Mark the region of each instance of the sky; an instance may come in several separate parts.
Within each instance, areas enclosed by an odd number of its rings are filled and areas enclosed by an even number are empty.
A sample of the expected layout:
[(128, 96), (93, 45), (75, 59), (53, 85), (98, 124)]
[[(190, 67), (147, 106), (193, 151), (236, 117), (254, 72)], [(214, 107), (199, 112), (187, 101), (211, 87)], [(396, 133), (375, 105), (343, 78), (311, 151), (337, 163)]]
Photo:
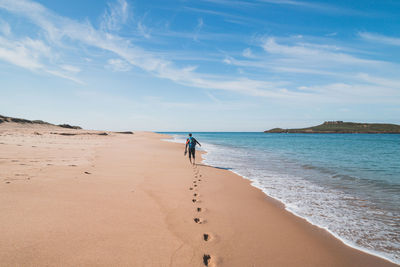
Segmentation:
[(337, 0), (333, 1), (287, 0), (80, 0), (57, 1), (49, 0), (0, 0), (0, 115), (42, 120), (57, 124), (68, 123), (89, 129), (114, 130), (183, 131), (261, 131), (275, 127), (288, 128), (313, 126), (328, 120), (338, 120), (360, 122), (400, 123), (400, 0)]

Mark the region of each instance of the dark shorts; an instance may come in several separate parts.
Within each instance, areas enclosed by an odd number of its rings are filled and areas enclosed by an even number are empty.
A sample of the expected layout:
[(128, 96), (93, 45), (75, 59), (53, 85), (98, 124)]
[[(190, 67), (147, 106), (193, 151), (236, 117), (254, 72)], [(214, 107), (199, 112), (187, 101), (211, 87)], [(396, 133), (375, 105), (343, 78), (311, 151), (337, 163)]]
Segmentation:
[(189, 148), (189, 158), (193, 157), (194, 159), (195, 157), (195, 148), (193, 147), (194, 148)]

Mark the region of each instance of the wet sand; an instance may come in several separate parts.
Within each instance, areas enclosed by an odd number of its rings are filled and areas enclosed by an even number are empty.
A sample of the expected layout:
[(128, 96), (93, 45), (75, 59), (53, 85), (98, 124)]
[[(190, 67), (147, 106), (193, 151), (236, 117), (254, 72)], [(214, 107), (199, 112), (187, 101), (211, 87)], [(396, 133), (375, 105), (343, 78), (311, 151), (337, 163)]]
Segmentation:
[(97, 135), (104, 132), (65, 129), (49, 126), (28, 126), (11, 123), (1, 123), (0, 131), (0, 266), (245, 266), (395, 266), (389, 262), (348, 247), (328, 233), (285, 211), (281, 205), (250, 185), (248, 181), (228, 171), (204, 165), (191, 166), (183, 154), (183, 145), (161, 141), (165, 136), (153, 133), (122, 134), (109, 132), (105, 135)]

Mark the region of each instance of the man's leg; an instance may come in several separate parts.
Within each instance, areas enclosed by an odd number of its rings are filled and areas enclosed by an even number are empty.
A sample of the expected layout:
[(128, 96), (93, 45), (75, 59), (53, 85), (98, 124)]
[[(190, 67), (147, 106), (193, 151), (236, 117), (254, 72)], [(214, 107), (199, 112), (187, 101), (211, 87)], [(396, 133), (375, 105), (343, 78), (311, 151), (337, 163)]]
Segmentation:
[(189, 149), (189, 160), (192, 165), (191, 155), (192, 157), (192, 152), (190, 148)]
[(195, 165), (195, 148), (194, 147), (192, 152), (193, 154), (193, 165)]

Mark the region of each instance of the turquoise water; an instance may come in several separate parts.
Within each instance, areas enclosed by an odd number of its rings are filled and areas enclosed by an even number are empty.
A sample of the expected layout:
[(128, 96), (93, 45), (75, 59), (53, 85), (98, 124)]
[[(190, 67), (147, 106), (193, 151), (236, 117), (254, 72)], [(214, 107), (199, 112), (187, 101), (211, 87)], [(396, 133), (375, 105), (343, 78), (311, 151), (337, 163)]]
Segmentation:
[[(326, 229), (347, 244), (362, 250), (388, 259), (396, 263), (400, 263), (400, 135), (366, 134), (278, 134), (256, 133), (192, 133), (206, 151), (205, 164), (228, 169), (252, 181), (253, 185), (259, 188), (268, 195), (283, 202), (288, 210), (314, 224)], [(176, 142), (185, 142), (185, 133), (170, 133)]]

